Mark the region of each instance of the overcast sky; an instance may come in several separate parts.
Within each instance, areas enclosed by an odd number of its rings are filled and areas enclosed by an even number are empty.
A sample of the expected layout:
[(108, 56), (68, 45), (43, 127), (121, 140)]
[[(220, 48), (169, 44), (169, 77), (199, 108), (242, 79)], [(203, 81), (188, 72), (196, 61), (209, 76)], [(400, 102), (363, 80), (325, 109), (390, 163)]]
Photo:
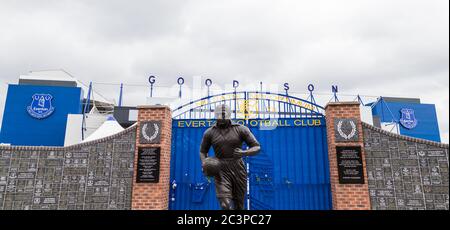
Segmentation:
[[(449, 0), (392, 0), (298, 1), (229, 0), (217, 1), (175, 1), (165, 0), (157, 1), (69, 0), (43, 1), (0, 0), (0, 104), (2, 108), (7, 83), (16, 83), (19, 75), (35, 70), (63, 68), (85, 83), (90, 81), (112, 83), (146, 84), (146, 76), (153, 74), (158, 76), (158, 85), (170, 86), (174, 84), (177, 76), (185, 76), (186, 82), (193, 81), (193, 76), (208, 76), (219, 86), (238, 78), (243, 84), (262, 81), (266, 84), (280, 85), (285, 82), (289, 82), (293, 91), (304, 92), (308, 83), (314, 83), (318, 92), (329, 92), (331, 84), (339, 85), (341, 93), (391, 96), (420, 97), (423, 103), (436, 103), (443, 141), (449, 142)], [(140, 90), (127, 90), (125, 96), (127, 104), (139, 103), (138, 95), (145, 95), (148, 91), (141, 86)], [(117, 87), (100, 87), (96, 89), (105, 95), (115, 98)]]

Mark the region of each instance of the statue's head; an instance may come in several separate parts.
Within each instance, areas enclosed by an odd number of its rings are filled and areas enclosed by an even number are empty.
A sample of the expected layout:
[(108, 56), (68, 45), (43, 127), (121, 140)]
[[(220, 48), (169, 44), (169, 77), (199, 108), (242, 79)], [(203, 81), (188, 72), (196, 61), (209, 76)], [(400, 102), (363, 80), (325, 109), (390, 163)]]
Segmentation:
[(228, 105), (223, 104), (221, 105), (216, 106), (214, 113), (218, 128), (219, 127), (226, 127), (230, 125), (231, 123), (231, 110)]

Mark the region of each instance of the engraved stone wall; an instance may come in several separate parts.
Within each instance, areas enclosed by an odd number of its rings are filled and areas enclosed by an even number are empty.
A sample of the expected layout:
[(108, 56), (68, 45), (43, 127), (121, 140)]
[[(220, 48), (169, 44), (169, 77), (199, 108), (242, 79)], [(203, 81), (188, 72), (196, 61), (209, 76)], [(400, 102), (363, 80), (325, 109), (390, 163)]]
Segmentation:
[(14, 146), (10, 147), (0, 146), (0, 209), (115, 209), (131, 209), (132, 182), (133, 174), (136, 133), (136, 127), (132, 126), (118, 134), (94, 141), (67, 147), (34, 147)]
[(374, 127), (367, 124), (363, 124), (366, 159), (371, 207), (378, 210), (389, 209), (404, 210), (449, 209), (449, 172), (448, 145), (393, 134)]

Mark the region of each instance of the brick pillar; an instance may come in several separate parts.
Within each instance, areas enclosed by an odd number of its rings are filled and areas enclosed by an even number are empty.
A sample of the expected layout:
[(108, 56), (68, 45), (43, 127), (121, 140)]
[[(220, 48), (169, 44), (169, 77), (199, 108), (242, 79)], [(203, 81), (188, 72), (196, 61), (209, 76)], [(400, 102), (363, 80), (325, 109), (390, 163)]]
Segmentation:
[[(151, 106), (138, 106), (138, 114), (135, 157), (134, 164), (134, 168), (132, 194), (132, 210), (167, 210), (169, 202), (170, 170), (171, 143), (172, 119), (170, 107), (164, 106), (153, 105)], [(144, 147), (160, 147), (160, 161), (159, 182), (155, 183), (136, 183), (137, 173), (137, 167), (138, 149)], [(141, 140), (142, 124), (144, 122), (149, 122), (152, 121), (160, 122), (160, 141), (150, 144), (143, 144)]]
[[(363, 140), (363, 133), (360, 114), (359, 103), (355, 102), (332, 102), (325, 107), (327, 131), (328, 150), (329, 158), (330, 176), (333, 210), (370, 210), (370, 203), (365, 156)], [(342, 184), (339, 182), (338, 171), (337, 154), (336, 147), (339, 146), (360, 146), (363, 166), (364, 184)], [(337, 139), (334, 133), (338, 132), (336, 127), (335, 120), (337, 119), (352, 119), (355, 121), (357, 130), (356, 135), (353, 139), (345, 140)]]

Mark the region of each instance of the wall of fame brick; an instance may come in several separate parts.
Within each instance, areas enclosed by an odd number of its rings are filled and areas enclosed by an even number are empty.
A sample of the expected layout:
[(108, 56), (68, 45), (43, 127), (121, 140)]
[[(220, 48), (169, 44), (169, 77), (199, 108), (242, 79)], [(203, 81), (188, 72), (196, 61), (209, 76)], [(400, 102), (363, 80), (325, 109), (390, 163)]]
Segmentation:
[(131, 198), (136, 128), (132, 127), (114, 136), (88, 143), (67, 147), (0, 147), (0, 209), (18, 209), (22, 210), (49, 209), (131, 209)]
[(448, 145), (396, 135), (378, 129), (368, 125), (364, 125), (364, 141), (366, 157), (369, 191), (371, 202), (371, 208), (378, 210), (388, 209), (403, 210), (416, 210), (449, 209), (449, 172)]

